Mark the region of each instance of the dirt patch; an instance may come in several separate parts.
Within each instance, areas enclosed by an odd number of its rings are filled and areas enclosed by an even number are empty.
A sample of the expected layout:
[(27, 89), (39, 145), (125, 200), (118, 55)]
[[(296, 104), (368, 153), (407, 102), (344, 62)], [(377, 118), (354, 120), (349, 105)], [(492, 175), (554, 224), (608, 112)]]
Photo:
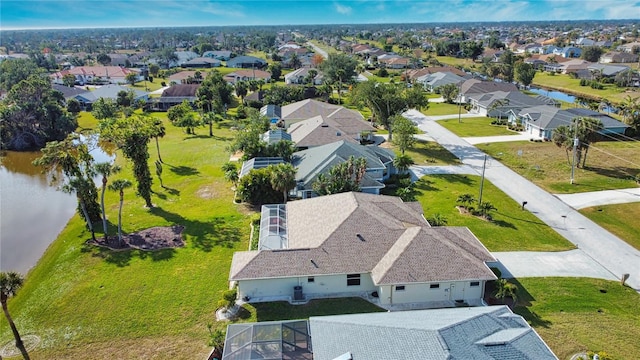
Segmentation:
[(168, 227), (155, 227), (129, 234), (123, 234), (121, 243), (118, 239), (118, 236), (109, 236), (106, 241), (102, 238), (87, 241), (88, 244), (105, 247), (114, 250), (120, 250), (137, 249), (150, 251), (171, 248), (182, 247), (186, 244), (182, 238), (182, 233), (185, 227), (180, 225), (176, 225)]
[(198, 196), (204, 199), (210, 199), (214, 198), (215, 194), (213, 190), (213, 186), (209, 185), (207, 185), (202, 187), (196, 192), (197, 197)]
[[(22, 354), (20, 351), (15, 345), (15, 340), (11, 340), (5, 344), (0, 349), (0, 356), (4, 358), (16, 357)], [(22, 340), (27, 352), (31, 352), (40, 344), (41, 340), (39, 336), (30, 334), (21, 337)]]

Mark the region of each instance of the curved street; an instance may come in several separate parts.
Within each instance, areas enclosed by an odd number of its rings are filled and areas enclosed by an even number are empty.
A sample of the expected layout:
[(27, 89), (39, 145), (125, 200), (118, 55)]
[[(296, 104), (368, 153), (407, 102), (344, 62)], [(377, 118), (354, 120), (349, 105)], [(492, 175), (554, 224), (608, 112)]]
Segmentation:
[[(620, 279), (623, 274), (630, 274), (626, 284), (640, 292), (640, 252), (620, 239), (579, 213), (576, 209), (564, 202), (557, 196), (552, 195), (487, 155), (440, 125), (434, 120), (448, 117), (428, 117), (416, 110), (409, 110), (403, 115), (417, 124), (420, 129), (452, 153), (479, 175), (482, 170), (484, 160), (486, 155), (487, 161), (485, 177), (519, 204), (527, 200), (526, 209), (532, 213), (576, 246), (578, 252), (582, 252), (578, 259), (593, 259), (593, 267), (600, 266), (611, 274), (611, 279)], [(540, 267), (553, 267), (543, 262), (529, 262), (530, 266), (516, 260), (502, 262), (509, 272), (521, 276), (540, 276)], [(568, 276), (562, 271), (549, 271), (549, 276)], [(556, 261), (565, 261), (564, 256), (557, 256)], [(591, 277), (590, 273), (585, 270), (584, 277)], [(521, 266), (509, 270), (508, 266)], [(493, 253), (499, 259), (501, 253)]]

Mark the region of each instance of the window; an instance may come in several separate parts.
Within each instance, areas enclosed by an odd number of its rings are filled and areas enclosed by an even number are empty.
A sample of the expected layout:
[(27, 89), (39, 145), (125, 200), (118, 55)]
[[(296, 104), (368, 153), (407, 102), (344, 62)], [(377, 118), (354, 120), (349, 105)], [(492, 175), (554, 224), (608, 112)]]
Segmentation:
[(315, 280), (314, 277), (308, 277), (308, 283), (314, 283)]
[(470, 286), (472, 287), (476, 287), (479, 286), (480, 282), (479, 284), (479, 281), (472, 281), (474, 282), (470, 282)]
[(440, 285), (438, 284), (430, 284), (430, 289), (439, 289)]
[(347, 286), (359, 286), (361, 282), (360, 275), (361, 274), (347, 274)]
[(398, 291), (403, 291), (405, 290), (405, 286), (403, 285), (397, 285), (399, 286), (395, 286), (395, 290)]

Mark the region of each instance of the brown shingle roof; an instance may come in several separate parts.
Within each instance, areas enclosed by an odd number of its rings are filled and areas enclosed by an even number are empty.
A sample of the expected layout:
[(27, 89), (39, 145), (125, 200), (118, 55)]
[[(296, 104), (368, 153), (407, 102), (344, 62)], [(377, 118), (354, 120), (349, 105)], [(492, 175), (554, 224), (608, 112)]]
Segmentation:
[(196, 96), (197, 89), (200, 87), (200, 84), (176, 84), (164, 90), (161, 97), (189, 97)]
[(473, 279), (495, 279), (494, 275), (483, 262), (495, 260), (467, 228), (430, 228), (414, 204), (410, 205), (395, 197), (351, 192), (319, 197), (287, 203), (287, 215), (289, 250), (265, 250), (258, 252), (242, 252), (234, 254), (229, 280), (235, 280), (373, 272), (375, 283), (402, 283)]

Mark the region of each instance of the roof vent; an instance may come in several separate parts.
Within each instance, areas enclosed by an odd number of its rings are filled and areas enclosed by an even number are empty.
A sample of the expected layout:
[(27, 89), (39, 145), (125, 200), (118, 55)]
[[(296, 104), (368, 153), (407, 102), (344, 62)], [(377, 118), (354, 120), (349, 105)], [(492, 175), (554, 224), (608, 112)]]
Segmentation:
[(341, 132), (336, 132), (336, 136), (341, 136)]
[(328, 124), (324, 123), (323, 124), (322, 122), (321, 127), (328, 127)]
[(357, 233), (356, 236), (358, 239), (364, 242), (365, 240), (361, 234), (359, 233)]

